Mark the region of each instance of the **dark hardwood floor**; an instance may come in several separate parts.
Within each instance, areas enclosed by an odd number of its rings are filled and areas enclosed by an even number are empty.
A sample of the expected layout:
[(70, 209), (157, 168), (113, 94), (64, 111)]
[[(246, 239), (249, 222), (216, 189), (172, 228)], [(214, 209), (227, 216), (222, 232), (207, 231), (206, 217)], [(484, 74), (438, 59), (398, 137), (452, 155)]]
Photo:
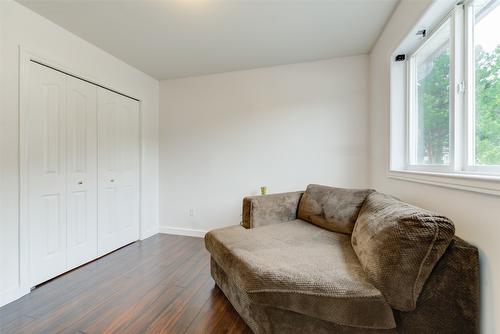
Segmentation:
[(134, 243), (106, 256), (46, 283), (17, 301), (0, 308), (0, 334), (17, 333), (210, 333), (252, 333), (230, 304), (210, 276), (208, 252), (204, 248), (203, 239), (198, 238), (158, 234), (143, 241)]

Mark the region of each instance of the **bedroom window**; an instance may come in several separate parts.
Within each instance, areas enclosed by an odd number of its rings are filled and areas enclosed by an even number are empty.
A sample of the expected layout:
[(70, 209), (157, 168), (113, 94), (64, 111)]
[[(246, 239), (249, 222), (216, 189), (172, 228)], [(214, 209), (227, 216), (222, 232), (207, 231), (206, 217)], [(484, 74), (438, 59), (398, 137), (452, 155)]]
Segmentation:
[(412, 56), (410, 60), (411, 66), (412, 89), (411, 96), (412, 104), (410, 118), (411, 122), (410, 135), (410, 164), (415, 165), (433, 165), (438, 166), (449, 165), (450, 161), (450, 69), (451, 52), (450, 21), (449, 19), (432, 35), (425, 42)]
[(469, 76), (470, 88), (468, 108), (469, 108), (470, 131), (469, 145), (470, 149), (469, 156), (469, 164), (473, 166), (478, 170), (485, 166), (500, 166), (500, 1), (480, 1), (476, 0), (469, 5), (468, 12), (468, 23), (469, 27), (468, 42), (470, 46), (469, 55)]
[(500, 175), (500, 0), (472, 0), (456, 6), (445, 18), (423, 37), (419, 44), (408, 56), (406, 66), (407, 95), (406, 170), (446, 173)]

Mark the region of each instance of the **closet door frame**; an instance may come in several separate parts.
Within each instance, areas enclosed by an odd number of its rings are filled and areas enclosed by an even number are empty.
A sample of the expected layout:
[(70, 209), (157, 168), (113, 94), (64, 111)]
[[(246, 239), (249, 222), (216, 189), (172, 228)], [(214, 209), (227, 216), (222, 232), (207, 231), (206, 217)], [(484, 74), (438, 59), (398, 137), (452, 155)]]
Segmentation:
[(47, 55), (46, 53), (36, 51), (23, 45), (19, 45), (19, 89), (18, 112), (18, 155), (19, 195), (18, 229), (19, 233), (18, 238), (19, 290), (16, 294), (18, 298), (30, 292), (33, 287), (31, 286), (30, 263), (30, 229), (28, 215), (29, 210), (28, 206), (29, 200), (28, 163), (28, 143), (27, 124), (29, 88), (30, 83), (29, 68), (30, 62), (34, 62), (78, 79), (82, 80), (99, 87), (107, 89), (119, 94), (137, 101), (139, 105), (139, 157), (138, 176), (139, 182), (138, 186), (139, 202), (139, 229), (137, 238), (140, 239), (143, 234), (142, 221), (142, 134), (143, 104), (141, 100), (132, 94), (118, 91), (103, 83), (101, 83), (90, 76), (84, 75), (84, 71), (80, 70), (74, 66), (68, 66), (66, 61), (62, 61), (55, 55)]

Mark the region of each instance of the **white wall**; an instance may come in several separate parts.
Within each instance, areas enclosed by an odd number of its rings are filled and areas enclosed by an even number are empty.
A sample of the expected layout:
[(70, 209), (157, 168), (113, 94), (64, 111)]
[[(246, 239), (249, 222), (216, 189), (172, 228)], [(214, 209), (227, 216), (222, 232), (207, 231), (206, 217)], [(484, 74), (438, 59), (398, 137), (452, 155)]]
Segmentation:
[(500, 283), (500, 198), (457, 190), (391, 179), (387, 177), (389, 165), (389, 58), (392, 53), (427, 8), (432, 1), (428, 0), (411, 1), (407, 0), (401, 2), (372, 51), (370, 58), (370, 144), (371, 163), (370, 168), (370, 179), (373, 187), (380, 191), (387, 192), (416, 205), (436, 211), (452, 218), (456, 225), (457, 235), (474, 244), (480, 249), (482, 289), (481, 325), (483, 333), (495, 333), (500, 330), (500, 287), (492, 285)]
[(19, 285), (19, 228), (18, 214), (19, 206), (18, 199), (19, 193), (18, 170), (18, 92), (19, 45), (27, 49), (72, 69), (77, 73), (142, 100), (142, 176), (141, 185), (143, 193), (141, 211), (142, 227), (142, 238), (155, 233), (158, 229), (158, 132), (157, 127), (159, 82), (144, 74), (58, 26), (11, 0), (1, 0), (0, 5), (0, 153), (1, 160), (0, 172), (0, 306), (25, 292)]
[[(391, 179), (387, 177), (389, 156), (389, 56), (432, 0), (403, 0), (374, 48), (370, 57), (361, 56), (166, 81), (160, 85), (160, 171), (161, 227), (163, 231), (194, 233), (240, 222), (242, 196), (258, 193), (259, 185), (267, 185), (271, 193), (305, 188), (309, 182), (354, 187), (372, 186), (415, 204), (450, 216), (456, 222), (457, 234), (478, 246), (481, 252), (482, 296), (482, 332), (494, 334), (500, 325), (500, 289), (492, 284), (500, 280), (500, 244), (497, 239), (500, 234), (500, 198)], [(158, 221), (158, 177), (157, 158), (158, 82), (10, 0), (1, 0), (0, 5), (0, 305), (19, 295), (18, 212), (18, 44), (46, 56), (104, 84), (137, 97), (143, 101), (142, 208), (143, 236), (156, 233)]]
[[(340, 186), (361, 187), (367, 185), (367, 104), (368, 56), (352, 57), (226, 73), (182, 79), (162, 81), (160, 85), (160, 174), (160, 230), (167, 232), (191, 232), (196, 235), (208, 230), (240, 222), (242, 197), (257, 194), (261, 185), (266, 185), (271, 193), (304, 189), (310, 182)], [(190, 208), (194, 214), (190, 217)]]

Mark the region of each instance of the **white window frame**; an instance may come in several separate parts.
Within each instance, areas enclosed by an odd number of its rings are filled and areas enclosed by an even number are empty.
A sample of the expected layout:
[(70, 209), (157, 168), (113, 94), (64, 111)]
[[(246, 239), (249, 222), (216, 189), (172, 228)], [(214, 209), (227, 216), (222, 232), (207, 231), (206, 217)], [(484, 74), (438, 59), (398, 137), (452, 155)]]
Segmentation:
[[(474, 0), (468, 0), (462, 4), (454, 6), (430, 31), (422, 42), (409, 53), (406, 65), (406, 92), (407, 96), (406, 111), (406, 120), (405, 171), (413, 172), (437, 173), (442, 175), (489, 176), (496, 177), (500, 176), (500, 166), (487, 166), (475, 165), (475, 116), (474, 105), (475, 93), (473, 89), (475, 80), (474, 46), (473, 35), (474, 23), (473, 4)], [(450, 110), (449, 165), (415, 164), (417, 141), (415, 134), (418, 123), (416, 117), (418, 115), (417, 106), (415, 78), (416, 72), (415, 56), (432, 38), (435, 34), (441, 30), (448, 21), (450, 25)]]
[[(406, 131), (407, 143), (406, 148), (407, 152), (406, 157), (406, 165), (408, 170), (423, 171), (448, 172), (453, 171), (452, 164), (454, 160), (454, 152), (453, 129), (454, 123), (453, 93), (454, 81), (452, 69), (454, 65), (454, 31), (453, 27), (454, 17), (454, 11), (451, 11), (428, 33), (422, 43), (409, 55), (409, 59), (407, 65), (407, 86), (408, 90), (407, 117), (407, 127)], [(416, 135), (418, 123), (417, 121), (418, 113), (418, 108), (416, 94), (416, 56), (429, 42), (449, 21), (450, 28), (450, 95), (449, 99), (450, 103), (449, 118), (450, 137), (449, 140), (449, 155), (450, 165), (415, 164), (411, 161), (416, 161), (417, 149), (417, 139)]]
[(467, 141), (465, 149), (466, 159), (463, 170), (466, 173), (482, 175), (500, 175), (500, 165), (475, 165), (475, 137), (475, 90), (471, 89), (475, 84), (474, 30), (475, 19), (473, 9), (474, 0), (467, 0), (464, 4), (464, 53), (464, 77), (468, 87), (464, 105), (465, 125), (464, 134)]

